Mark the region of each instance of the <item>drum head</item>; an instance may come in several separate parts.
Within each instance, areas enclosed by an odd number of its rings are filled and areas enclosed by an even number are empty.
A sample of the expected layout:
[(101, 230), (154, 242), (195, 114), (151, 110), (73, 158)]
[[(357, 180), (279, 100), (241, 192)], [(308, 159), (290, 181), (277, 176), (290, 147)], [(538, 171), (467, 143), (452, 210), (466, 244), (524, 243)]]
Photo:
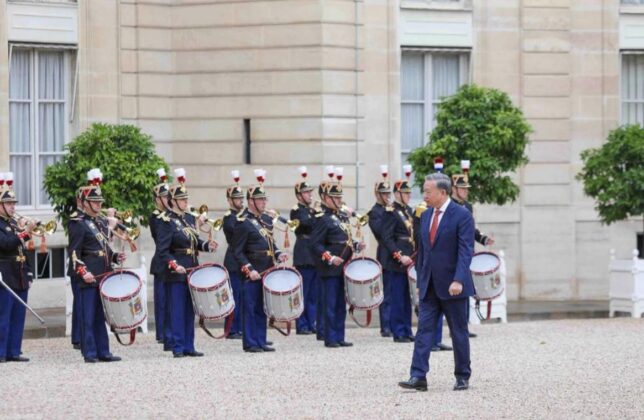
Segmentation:
[(141, 282), (138, 277), (134, 273), (124, 272), (122, 273), (114, 273), (105, 278), (101, 286), (101, 293), (108, 298), (123, 298), (131, 295), (137, 291), (141, 284)]
[(272, 291), (279, 292), (287, 292), (296, 288), (300, 284), (300, 279), (297, 273), (290, 270), (285, 270), (279, 269), (267, 273), (263, 281), (265, 286)]
[(227, 276), (226, 272), (222, 267), (216, 266), (206, 266), (199, 268), (195, 269), (191, 274), (189, 279), (189, 283), (193, 286), (199, 288), (209, 288), (219, 284), (228, 277)]
[(375, 278), (381, 274), (381, 270), (379, 265), (374, 261), (367, 259), (358, 259), (352, 261), (346, 266), (345, 271), (345, 275), (351, 279), (356, 280), (367, 280)]
[(495, 255), (490, 253), (481, 253), (473, 256), (470, 267), (470, 270), (474, 272), (483, 273), (493, 270), (498, 266), (500, 262), (499, 258)]

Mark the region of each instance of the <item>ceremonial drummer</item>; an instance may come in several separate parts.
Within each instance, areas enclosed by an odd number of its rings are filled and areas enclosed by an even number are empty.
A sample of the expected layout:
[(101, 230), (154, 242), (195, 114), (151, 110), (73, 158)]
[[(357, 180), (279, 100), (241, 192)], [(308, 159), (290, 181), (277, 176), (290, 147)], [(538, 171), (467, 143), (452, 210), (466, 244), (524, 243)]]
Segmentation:
[(241, 187), (239, 186), (240, 174), (238, 170), (234, 170), (230, 172), (236, 185), (228, 187), (226, 193), (229, 209), (225, 214), (223, 218), (223, 230), (228, 246), (225, 254), (224, 265), (229, 274), (235, 305), (233, 320), (227, 339), (241, 339), (243, 334), (242, 309), (243, 305), (242, 286), (239, 271), (239, 266), (235, 258), (233, 250), (233, 236), (234, 228), (237, 223), (237, 216), (243, 209), (244, 194)]
[(259, 184), (249, 188), (246, 193), (247, 203), (247, 208), (237, 216), (237, 221), (233, 233), (233, 252), (242, 275), (243, 301), (242, 317), (243, 323), (243, 351), (254, 353), (276, 351), (267, 344), (267, 319), (264, 309), (262, 279), (263, 274), (275, 265), (277, 261), (284, 262), (288, 259), (288, 255), (279, 250), (272, 236), (272, 219), (264, 215), (267, 202), (267, 196), (263, 185), (266, 173), (261, 170), (255, 171)]
[(85, 362), (94, 363), (98, 361), (110, 362), (122, 360), (110, 353), (108, 335), (105, 322), (105, 316), (100, 296), (99, 285), (104, 274), (112, 270), (112, 264), (122, 263), (125, 259), (124, 253), (114, 253), (109, 244), (108, 224), (101, 215), (102, 206), (104, 201), (101, 190), (102, 175), (99, 169), (93, 169), (88, 172), (89, 185), (80, 187), (78, 192), (84, 211), (77, 213), (77, 217), (70, 219), (68, 227), (69, 239), (70, 262), (76, 275), (82, 280), (80, 284), (81, 315), (81, 349)]
[(334, 183), (328, 182), (324, 187), (322, 211), (316, 215), (316, 220), (311, 237), (311, 247), (318, 272), (323, 284), (323, 303), (320, 309), (324, 314), (324, 339), (326, 347), (332, 348), (353, 346), (345, 340), (345, 327), (346, 309), (343, 272), (344, 263), (349, 261), (355, 251), (360, 252), (364, 247), (364, 243), (353, 240), (349, 217), (341, 210), (343, 202), (343, 190), (340, 182)]
[(9, 362), (28, 362), (28, 358), (22, 356), (21, 346), (23, 336), (26, 312), (26, 307), (13, 295), (15, 294), (26, 304), (28, 297), (28, 291), (33, 281), (33, 275), (25, 254), (25, 243), (32, 237), (32, 230), (35, 226), (35, 220), (20, 220), (26, 224), (20, 227), (15, 218), (15, 209), (17, 200), (13, 187), (13, 173), (0, 174), (0, 271), (3, 283), (0, 287), (0, 363)]
[(199, 236), (195, 217), (189, 213), (188, 191), (185, 186), (186, 178), (184, 168), (179, 168), (174, 171), (176, 183), (169, 187), (168, 202), (169, 211), (161, 215), (162, 223), (158, 224), (157, 243), (157, 251), (160, 259), (165, 265), (164, 279), (169, 285), (166, 300), (170, 307), (170, 325), (172, 349), (174, 358), (191, 357), (200, 357), (204, 354), (196, 350), (194, 345), (195, 333), (194, 326), (195, 314), (187, 280), (188, 271), (199, 265), (198, 256), (199, 252), (215, 252), (217, 245), (215, 241), (203, 241)]
[[(68, 264), (67, 275), (69, 276), (73, 299), (72, 308), (71, 337), (71, 342), (74, 349), (79, 350), (81, 349), (81, 311), (82, 313), (80, 298), (80, 284), (83, 280), (78, 276), (77, 276), (72, 264)], [(69, 219), (77, 219), (83, 212), (83, 205), (77, 191), (76, 198), (76, 210), (70, 214)], [(69, 249), (68, 250), (68, 255), (72, 255)]]
[(299, 225), (295, 231), (296, 237), (293, 254), (294, 267), (300, 272), (303, 280), (303, 286), (304, 311), (296, 322), (297, 335), (307, 335), (316, 333), (317, 284), (317, 278), (315, 266), (310, 247), (310, 236), (312, 232), (315, 218), (315, 210), (311, 207), (313, 187), (307, 183), (307, 168), (303, 166), (298, 169), (302, 178), (295, 186), (295, 195), (298, 202), (292, 209), (290, 213), (290, 220), (299, 220)]
[(165, 266), (165, 262), (160, 259), (157, 247), (159, 226), (167, 216), (166, 211), (168, 210), (167, 201), (169, 186), (167, 182), (167, 175), (164, 167), (157, 170), (159, 182), (154, 188), (155, 204), (155, 209), (148, 219), (151, 235), (156, 247), (150, 266), (150, 272), (154, 277), (154, 310), (156, 329), (156, 338), (157, 342), (164, 345), (164, 351), (172, 351), (171, 336), (169, 326), (169, 310), (167, 303), (167, 295), (166, 291), (168, 283), (164, 281), (163, 276), (166, 271)]
[[(380, 168), (382, 177), (381, 181), (375, 183), (374, 192), (376, 202), (369, 212), (369, 226), (378, 244), (376, 255), (379, 263), (384, 266), (387, 260), (391, 258), (386, 247), (383, 243), (383, 220), (393, 209), (390, 204), (391, 200), (391, 186), (387, 179), (388, 175), (388, 165), (381, 165)], [(383, 293), (384, 297), (383, 301), (379, 307), (380, 331), (382, 337), (392, 337), (390, 322), (390, 303), (389, 278), (383, 275)]]
[(383, 218), (382, 243), (387, 250), (387, 256), (383, 264), (383, 276), (388, 280), (390, 293), (391, 326), (394, 342), (401, 343), (414, 341), (411, 323), (411, 299), (407, 271), (413, 261), (415, 246), (412, 209), (408, 204), (411, 197), (411, 187), (409, 181), (411, 170), (410, 165), (405, 165), (406, 180), (400, 180), (394, 183), (393, 190), (394, 197), (393, 212), (386, 212)]

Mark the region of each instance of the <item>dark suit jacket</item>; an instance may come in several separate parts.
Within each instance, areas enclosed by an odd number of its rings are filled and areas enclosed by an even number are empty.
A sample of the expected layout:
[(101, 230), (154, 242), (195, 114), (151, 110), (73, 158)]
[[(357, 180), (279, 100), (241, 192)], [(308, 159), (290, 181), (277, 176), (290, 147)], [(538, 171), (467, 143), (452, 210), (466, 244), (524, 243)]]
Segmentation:
[[(457, 299), (474, 296), (475, 292), (469, 268), (474, 251), (474, 221), (470, 211), (451, 200), (440, 222), (433, 247), (430, 243), (429, 238), (430, 224), (435, 209), (429, 209), (422, 214), (419, 235), (418, 252), (416, 261), (417, 281), (421, 300), (426, 296), (431, 282), (437, 296), (442, 300)], [(450, 296), (448, 289), (454, 279), (463, 285), (463, 292), (457, 296)]]

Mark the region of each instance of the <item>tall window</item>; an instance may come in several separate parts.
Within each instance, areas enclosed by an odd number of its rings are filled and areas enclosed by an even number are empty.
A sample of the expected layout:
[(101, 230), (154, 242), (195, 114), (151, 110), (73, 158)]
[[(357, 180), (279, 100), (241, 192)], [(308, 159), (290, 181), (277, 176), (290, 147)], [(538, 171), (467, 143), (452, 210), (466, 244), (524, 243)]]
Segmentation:
[(428, 134), (434, 126), (438, 106), (442, 99), (455, 93), (459, 87), (469, 81), (469, 53), (403, 51), (401, 66), (401, 160), (405, 164), (408, 155), (412, 150), (425, 144), (428, 138)]
[(41, 50), (18, 48), (12, 48), (10, 68), (9, 97), (10, 166), (15, 178), (15, 188), (21, 206), (41, 207), (50, 205), (48, 198), (42, 186), (42, 181), (46, 167), (61, 159), (67, 134), (66, 124), (68, 65), (65, 52), (57, 50)]
[(644, 55), (640, 54), (624, 54), (622, 57), (621, 86), (621, 119), (623, 124), (637, 124), (644, 125)]

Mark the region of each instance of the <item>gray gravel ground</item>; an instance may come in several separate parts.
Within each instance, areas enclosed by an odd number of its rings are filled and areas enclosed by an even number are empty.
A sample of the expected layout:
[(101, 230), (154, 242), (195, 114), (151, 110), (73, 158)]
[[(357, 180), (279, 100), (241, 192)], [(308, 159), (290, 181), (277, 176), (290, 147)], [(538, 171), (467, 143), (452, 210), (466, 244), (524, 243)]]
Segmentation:
[(122, 348), (112, 339), (112, 351), (125, 359), (122, 363), (86, 365), (78, 352), (71, 349), (68, 338), (25, 340), (23, 352), (33, 360), (28, 364), (10, 363), (0, 365), (0, 417), (5, 418), (277, 418), (281, 419), (348, 418), (539, 418), (559, 419), (580, 418), (644, 418), (644, 319), (569, 320), (487, 325), (473, 327), (480, 336), (472, 340), (472, 375), (470, 391), (452, 392), (453, 357), (451, 351), (432, 354), (428, 393), (401, 390), (396, 382), (407, 378), (413, 344), (397, 344), (379, 337), (377, 329), (348, 329), (347, 338), (355, 343), (353, 348), (327, 349), (312, 336), (281, 337), (275, 331), (269, 334), (277, 349), (275, 353), (252, 354), (242, 353), (240, 340), (211, 340), (199, 331), (197, 338), (197, 347), (207, 354), (202, 358), (174, 359), (155, 343), (153, 334), (140, 338), (131, 348)]

